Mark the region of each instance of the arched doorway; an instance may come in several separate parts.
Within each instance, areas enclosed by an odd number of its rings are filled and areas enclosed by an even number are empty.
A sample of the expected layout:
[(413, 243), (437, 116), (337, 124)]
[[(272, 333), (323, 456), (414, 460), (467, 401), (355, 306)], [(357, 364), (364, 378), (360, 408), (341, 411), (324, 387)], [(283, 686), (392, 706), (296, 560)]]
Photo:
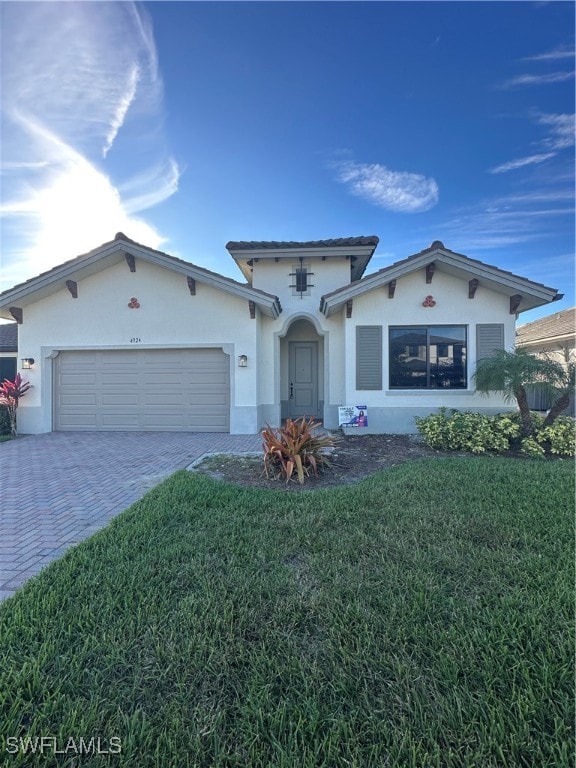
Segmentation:
[(299, 418), (303, 416), (318, 418), (323, 418), (324, 400), (324, 338), (317, 331), (313, 323), (306, 319), (302, 318), (293, 321), (280, 343), (281, 361), (281, 392), (282, 418)]

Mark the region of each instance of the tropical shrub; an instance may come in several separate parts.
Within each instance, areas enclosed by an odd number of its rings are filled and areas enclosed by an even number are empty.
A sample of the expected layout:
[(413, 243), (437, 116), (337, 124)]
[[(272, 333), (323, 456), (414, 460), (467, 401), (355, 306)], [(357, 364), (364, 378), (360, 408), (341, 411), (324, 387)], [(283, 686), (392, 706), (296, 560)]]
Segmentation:
[(7, 410), (10, 424), (10, 435), (15, 436), (17, 431), (16, 422), (16, 416), (20, 398), (24, 396), (32, 386), (29, 382), (22, 380), (20, 373), (17, 373), (14, 380), (5, 379), (0, 386), (0, 406), (5, 406)]
[(0, 406), (0, 436), (11, 435), (11, 430), (10, 419), (7, 407), (5, 406)]
[(327, 467), (331, 465), (330, 449), (335, 446), (335, 439), (329, 435), (315, 435), (314, 430), (320, 425), (311, 418), (303, 418), (296, 420), (287, 419), (285, 425), (276, 429), (268, 426), (262, 431), (264, 458), (264, 470), (267, 477), (279, 478), (285, 478), (286, 482), (290, 481), (295, 473), (299, 483), (303, 483), (310, 474), (317, 476), (319, 469)]
[(435, 449), (468, 451), (476, 454), (488, 452), (504, 452), (510, 450), (519, 450), (530, 456), (536, 457), (551, 454), (562, 456), (575, 456), (575, 420), (570, 417), (557, 417), (553, 424), (547, 426), (545, 416), (531, 412), (532, 434), (528, 436), (523, 435), (523, 416), (519, 413), (503, 413), (492, 417), (473, 412), (460, 412), (454, 409), (441, 408), (438, 413), (416, 418), (418, 430), (427, 445)]
[(546, 426), (546, 420), (544, 420), (542, 427), (536, 431), (536, 438), (540, 445), (546, 446), (547, 452), (558, 455), (571, 456), (575, 455), (576, 431), (576, 424), (575, 419), (567, 416), (561, 416), (556, 418), (552, 424)]
[(447, 408), (441, 408), (438, 413), (425, 417), (417, 417), (416, 422), (418, 429), (426, 444), (433, 448), (445, 450), (458, 450), (469, 451), (473, 453), (483, 453), (488, 451), (501, 452), (509, 449), (510, 441), (520, 434), (520, 426), (505, 413), (496, 417), (491, 417), (474, 412), (460, 412), (454, 409), (449, 412)]

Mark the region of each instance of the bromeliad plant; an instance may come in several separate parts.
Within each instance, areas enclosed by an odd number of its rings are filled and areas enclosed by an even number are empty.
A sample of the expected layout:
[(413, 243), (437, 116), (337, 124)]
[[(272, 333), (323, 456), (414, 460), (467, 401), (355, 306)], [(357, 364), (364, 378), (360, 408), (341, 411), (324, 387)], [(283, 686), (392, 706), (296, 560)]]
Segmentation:
[(29, 382), (22, 380), (20, 373), (17, 373), (14, 380), (5, 379), (0, 386), (0, 405), (4, 405), (8, 412), (10, 423), (11, 436), (15, 436), (17, 431), (16, 416), (20, 398), (24, 396), (32, 386)]
[(313, 432), (320, 424), (312, 419), (303, 417), (296, 420), (288, 419), (283, 427), (275, 429), (268, 426), (262, 431), (264, 458), (264, 468), (266, 476), (275, 478), (282, 477), (289, 483), (295, 472), (299, 483), (303, 484), (306, 478), (313, 474), (317, 477), (319, 469), (328, 467), (332, 464), (331, 451), (335, 446), (336, 441), (331, 435), (317, 435)]

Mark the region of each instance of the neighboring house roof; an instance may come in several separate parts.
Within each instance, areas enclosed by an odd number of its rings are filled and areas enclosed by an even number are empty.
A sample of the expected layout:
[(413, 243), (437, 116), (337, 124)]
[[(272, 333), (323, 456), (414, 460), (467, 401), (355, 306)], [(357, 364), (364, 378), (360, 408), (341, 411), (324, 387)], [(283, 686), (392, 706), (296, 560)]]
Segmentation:
[(570, 342), (575, 346), (576, 334), (576, 308), (569, 308), (541, 318), (518, 327), (516, 333), (516, 340), (518, 345), (533, 346), (539, 344)]
[[(340, 310), (347, 302), (368, 291), (390, 285), (392, 293), (397, 279), (418, 270), (429, 269), (432, 282), (434, 271), (444, 272), (470, 282), (469, 291), (473, 295), (484, 287), (511, 297), (510, 313), (518, 313), (563, 298), (556, 290), (506, 271), (447, 249), (441, 241), (434, 241), (429, 248), (386, 267), (356, 282), (324, 295), (321, 299), (320, 311), (328, 316)], [(432, 286), (428, 293), (433, 294)]]
[(173, 270), (201, 283), (207, 284), (254, 303), (265, 314), (275, 318), (281, 313), (281, 307), (278, 297), (195, 265), (133, 241), (121, 233), (117, 233), (114, 239), (90, 251), (9, 289), (0, 294), (0, 316), (7, 318), (11, 316), (10, 307), (24, 307), (28, 304), (64, 288), (71, 279), (80, 280), (128, 258), (142, 259), (150, 263)]
[(375, 236), (360, 236), (354, 237), (307, 241), (229, 241), (225, 246), (248, 282), (252, 282), (252, 270), (253, 260), (271, 258), (275, 259), (301, 257), (306, 258), (322, 256), (322, 258), (349, 257), (351, 270), (351, 282), (357, 281), (361, 278), (379, 242), (379, 238)]
[(17, 323), (8, 323), (6, 324), (0, 324), (0, 352), (5, 353), (13, 352), (17, 355), (18, 345), (18, 338)]

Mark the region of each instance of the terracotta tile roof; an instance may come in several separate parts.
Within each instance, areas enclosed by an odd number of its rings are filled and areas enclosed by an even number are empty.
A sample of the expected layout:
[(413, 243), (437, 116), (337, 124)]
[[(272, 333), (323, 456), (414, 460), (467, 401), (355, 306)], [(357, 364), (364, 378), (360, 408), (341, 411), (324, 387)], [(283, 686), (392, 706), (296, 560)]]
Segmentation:
[(576, 335), (576, 308), (571, 308), (546, 316), (518, 327), (516, 333), (516, 340), (519, 345), (533, 343), (544, 340)]
[(359, 236), (357, 237), (341, 238), (301, 242), (293, 241), (229, 241), (225, 246), (227, 250), (281, 249), (298, 248), (319, 248), (334, 247), (363, 246), (363, 245), (376, 247), (380, 239), (376, 236)]
[(17, 323), (8, 323), (6, 324), (0, 324), (0, 352), (17, 352), (18, 344), (18, 338)]

